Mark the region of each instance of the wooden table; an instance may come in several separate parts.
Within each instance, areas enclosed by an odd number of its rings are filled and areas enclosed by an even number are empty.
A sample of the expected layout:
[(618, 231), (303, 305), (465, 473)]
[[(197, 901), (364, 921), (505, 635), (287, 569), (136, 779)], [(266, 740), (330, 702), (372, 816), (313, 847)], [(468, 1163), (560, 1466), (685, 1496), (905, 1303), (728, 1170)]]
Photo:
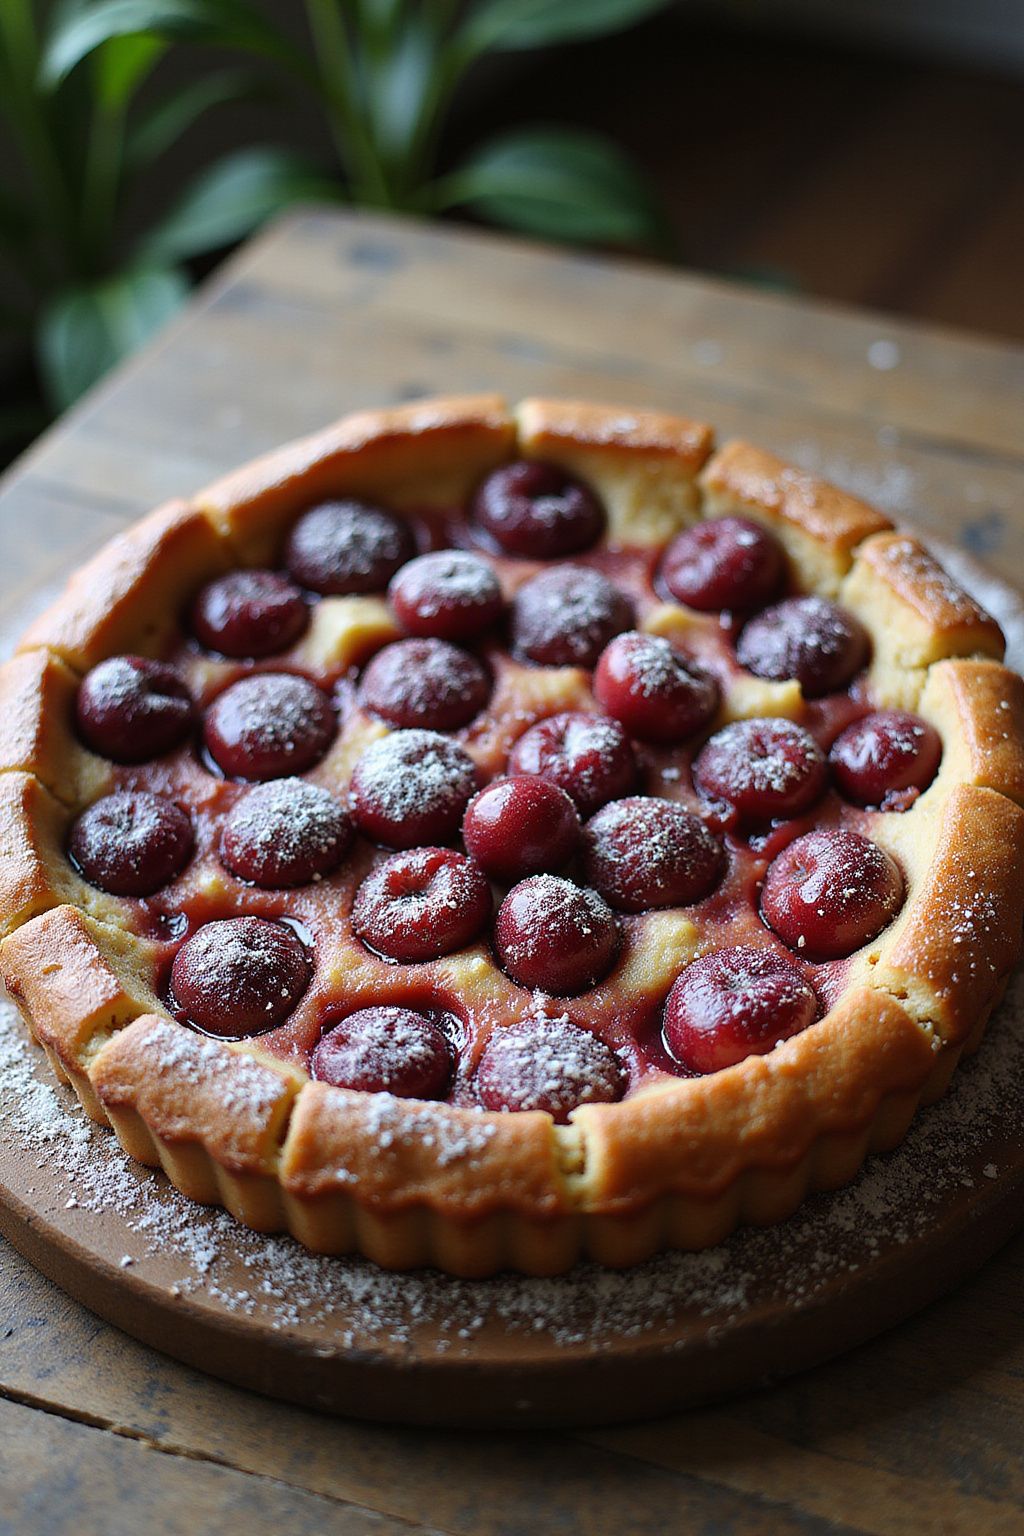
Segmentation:
[[(196, 488), (214, 473), (351, 408), (449, 390), (572, 393), (629, 405), (653, 404), (706, 416), (725, 434), (741, 431), (987, 559), (1007, 575), (1024, 572), (1024, 354), (998, 345), (775, 298), (632, 264), (554, 254), (489, 236), (457, 234), (374, 218), (310, 212), (279, 223), (225, 267), (181, 321), (72, 413), (13, 468), (0, 497), (7, 630), (88, 552), (159, 499)], [(146, 1350), (65, 1298), (8, 1248), (1, 1249), (0, 1426), (4, 1439), (0, 1533), (95, 1531), (395, 1532), (410, 1528), (478, 1536), (494, 1532), (730, 1532), (1017, 1533), (1024, 1523), (1024, 1238), (1018, 1238), (969, 1285), (895, 1332), (793, 1382), (714, 1409), (642, 1426), (572, 1434), (474, 1435), (369, 1427), (279, 1405), (222, 1385)]]

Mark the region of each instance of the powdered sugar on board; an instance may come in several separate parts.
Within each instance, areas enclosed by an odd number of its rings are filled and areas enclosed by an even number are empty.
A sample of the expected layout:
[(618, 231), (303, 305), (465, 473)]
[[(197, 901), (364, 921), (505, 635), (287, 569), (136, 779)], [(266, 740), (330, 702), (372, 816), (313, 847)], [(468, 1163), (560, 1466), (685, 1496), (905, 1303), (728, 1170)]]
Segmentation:
[[(656, 1338), (688, 1322), (721, 1329), (767, 1299), (798, 1307), (839, 1274), (854, 1277), (880, 1253), (922, 1235), (966, 1185), (984, 1195), (1001, 1171), (985, 1148), (1024, 1135), (1024, 980), (1017, 977), (977, 1057), (960, 1066), (946, 1099), (919, 1116), (903, 1145), (892, 1154), (872, 1159), (854, 1185), (808, 1202), (787, 1223), (771, 1230), (742, 1230), (718, 1248), (695, 1254), (667, 1254), (621, 1274), (587, 1264), (551, 1281), (507, 1276), (466, 1283), (428, 1272), (389, 1275), (367, 1262), (314, 1256), (287, 1237), (253, 1234), (222, 1212), (199, 1208), (124, 1155), (110, 1133), (87, 1122), (69, 1090), (51, 1086), (48, 1067), (8, 1003), (0, 1007), (0, 1136), (24, 1167), (44, 1170), (50, 1206), (43, 1214), (86, 1244), (102, 1222), (108, 1248), (135, 1256), (130, 1273), (145, 1280), (159, 1262), (161, 1281), (172, 1293), (259, 1320), (269, 1328), (315, 1335), (329, 1352), (391, 1344), (415, 1346), (420, 1329), (429, 1328), (434, 1351), (472, 1353), (474, 1339), (489, 1321), (518, 1336), (539, 1337), (557, 1346), (602, 1350), (628, 1339)], [(20, 1193), (33, 1198), (32, 1175)]]

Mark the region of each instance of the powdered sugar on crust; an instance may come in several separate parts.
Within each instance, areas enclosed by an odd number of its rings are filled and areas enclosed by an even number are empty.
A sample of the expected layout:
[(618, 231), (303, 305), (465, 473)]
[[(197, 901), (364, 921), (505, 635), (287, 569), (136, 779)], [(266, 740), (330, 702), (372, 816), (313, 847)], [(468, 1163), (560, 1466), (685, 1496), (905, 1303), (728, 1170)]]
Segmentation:
[(262, 1119), (271, 1111), (281, 1096), (281, 1077), (248, 1055), (168, 1022), (154, 1022), (133, 1047), (143, 1059), (147, 1077), (179, 1085), (185, 1083), (201, 1088), (204, 1096), (214, 1099), (226, 1115)]
[(914, 539), (902, 538), (888, 542), (879, 550), (874, 551), (872, 558), (891, 573), (899, 586), (918, 596), (927, 617), (944, 610), (947, 620), (969, 625), (991, 622), (990, 617), (954, 578)]

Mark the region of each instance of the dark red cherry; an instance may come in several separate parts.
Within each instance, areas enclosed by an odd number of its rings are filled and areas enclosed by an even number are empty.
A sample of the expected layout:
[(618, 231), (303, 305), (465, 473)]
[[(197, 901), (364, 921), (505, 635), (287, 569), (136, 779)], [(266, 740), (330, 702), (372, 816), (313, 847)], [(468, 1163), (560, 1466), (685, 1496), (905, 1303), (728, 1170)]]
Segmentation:
[(252, 789), (236, 802), (222, 824), (220, 854), (225, 865), (239, 877), (263, 888), (285, 888), (303, 885), (332, 873), (342, 862), (353, 843), (352, 820), (342, 805), (326, 790), (295, 777), (266, 783)]
[(528, 878), (512, 888), (500, 906), (494, 928), (494, 944), (500, 963), (512, 979), (525, 988), (560, 996), (576, 995), (595, 985), (611, 970), (620, 946), (620, 929), (615, 915), (596, 891), (578, 886), (571, 881), (548, 873)]
[(391, 855), (368, 875), (359, 888), (351, 911), (354, 931), (371, 949), (393, 960), (408, 964), (425, 962), (464, 948), (478, 936), (493, 910), (490, 888), (482, 871), (469, 857), (446, 848), (420, 847)]
[(193, 828), (187, 813), (165, 796), (141, 791), (118, 791), (95, 802), (78, 816), (71, 829), (68, 846), (74, 864), (91, 884), (114, 895), (139, 897), (151, 895), (173, 879), (184, 867), (193, 849)]
[(634, 913), (654, 908), (688, 906), (703, 900), (718, 883), (724, 868), (724, 851), (699, 818), (677, 803), (649, 797), (633, 797), (609, 803), (588, 822), (583, 837), (584, 867), (587, 880), (613, 908)]
[(358, 827), (369, 839), (398, 849), (451, 841), (458, 832), (467, 804), (478, 786), (473, 760), (455, 742), (434, 732), (412, 730), (395, 732), (372, 744), (357, 762), (351, 781), (353, 811)]
[(137, 656), (123, 654), (100, 663), (85, 676), (77, 692), (76, 711), (79, 732), (87, 747), (118, 763), (136, 763), (164, 754), (186, 739), (195, 721), (195, 707), (185, 682), (172, 666)]
[(303, 587), (325, 595), (365, 594), (384, 591), (395, 571), (415, 554), (415, 542), (407, 524), (384, 510), (356, 500), (326, 502), (305, 513), (294, 526), (286, 546), (285, 562), (291, 575)]
[(554, 783), (536, 776), (517, 776), (494, 781), (476, 795), (467, 808), (462, 832), (468, 851), (492, 879), (510, 883), (536, 873), (561, 869), (575, 850), (580, 834), (579, 818), (571, 798)]
[(540, 665), (594, 668), (607, 642), (634, 623), (634, 609), (629, 599), (598, 571), (570, 564), (545, 571), (524, 584), (517, 593), (512, 607), (512, 639), (516, 653)]
[(618, 722), (598, 715), (574, 712), (564, 712), (540, 721), (528, 729), (515, 744), (507, 762), (510, 773), (537, 775), (556, 784), (570, 795), (582, 816), (587, 817), (609, 800), (627, 794), (635, 782), (636, 764), (629, 738)]
[(698, 790), (710, 800), (724, 802), (733, 808), (739, 821), (746, 826), (764, 826), (774, 820), (794, 817), (810, 808), (826, 790), (827, 772), (824, 754), (807, 731), (787, 719), (766, 718), (736, 721), (711, 736), (694, 763), (693, 777)]
[(665, 638), (634, 631), (614, 638), (602, 655), (595, 674), (594, 691), (603, 708), (633, 736), (654, 743), (676, 743), (688, 738), (708, 724), (719, 705), (719, 688), (713, 677), (695, 662), (681, 655)]
[(578, 553), (592, 546), (604, 531), (605, 515), (602, 506), (591, 489), (554, 465), (533, 461), (519, 461), (494, 470), (477, 490), (472, 507), (474, 518), (508, 554), (535, 559), (559, 558)]
[(259, 673), (240, 679), (218, 695), (206, 712), (203, 735), (208, 752), (226, 775), (240, 779), (265, 780), (304, 772), (323, 757), (333, 739), (336, 724), (333, 708), (325, 693), (305, 677), (284, 673)]
[(438, 731), (455, 730), (465, 725), (485, 707), (490, 694), (490, 679), (486, 668), (475, 656), (455, 645), (437, 639), (411, 639), (390, 644), (377, 653), (364, 672), (361, 684), (361, 697), (365, 707), (395, 727), (406, 728), (421, 727)]
[(441, 1027), (422, 1014), (399, 1006), (380, 1005), (361, 1009), (327, 1028), (312, 1053), (311, 1068), (313, 1078), (337, 1087), (374, 1093), (383, 1092), (399, 1097), (432, 1100), (445, 1096), (453, 1068), (451, 1047)]
[(300, 592), (292, 583), (273, 571), (259, 569), (235, 571), (208, 584), (201, 589), (192, 607), (191, 627), (199, 642), (208, 649), (231, 658), (266, 657), (287, 649), (303, 635), (309, 623), (309, 609)]
[(900, 870), (890, 856), (868, 838), (843, 828), (820, 828), (794, 840), (771, 862), (765, 879), (761, 899), (761, 914), (770, 927), (792, 948), (813, 961), (845, 958), (877, 936), (892, 920), (903, 902), (904, 884)]
[(293, 1011), (309, 984), (312, 968), (309, 954), (295, 933), (283, 924), (252, 916), (213, 921), (200, 928), (179, 950), (171, 971), (171, 1004), (176, 1015), (208, 1033), (229, 1038), (240, 1038), (260, 1034), (276, 1027)]
[(832, 745), (830, 760), (834, 781), (842, 793), (857, 804), (895, 811), (904, 811), (931, 782), (938, 768), (942, 750), (941, 738), (935, 728), (916, 715), (897, 709), (872, 712), (849, 726)]
[(740, 946), (714, 951), (694, 961), (678, 977), (669, 994), (664, 1017), (664, 1034), (671, 1052), (682, 1065), (697, 1073), (711, 1073), (731, 1066), (752, 1054), (764, 1055), (782, 1041), (810, 1026), (817, 1014), (817, 1000), (813, 988), (786, 958), (767, 948)]
[(728, 516), (710, 519), (684, 531), (670, 545), (664, 557), (661, 575), (667, 589), (675, 599), (698, 611), (745, 610), (764, 605), (777, 594), (785, 574), (785, 557), (780, 543), (766, 528), (748, 519)]
[(413, 636), (455, 641), (476, 638), (495, 624), (503, 612), (504, 604), (500, 583), (489, 563), (478, 554), (457, 550), (441, 550), (418, 557), (404, 566), (392, 580), (388, 594), (393, 610), (404, 629)]
[(742, 630), (737, 645), (737, 656), (743, 666), (761, 678), (778, 681), (796, 679), (806, 697), (813, 698), (844, 688), (867, 661), (869, 649), (868, 635), (860, 621), (845, 609), (821, 596), (805, 596), (786, 600), (753, 617)]
[(545, 1111), (558, 1123), (566, 1123), (573, 1110), (586, 1103), (613, 1102), (621, 1098), (626, 1086), (623, 1068), (612, 1050), (599, 1038), (563, 1017), (558, 1019), (528, 1018), (491, 1031), (475, 1074), (478, 1094), (484, 1108), (494, 1111)]

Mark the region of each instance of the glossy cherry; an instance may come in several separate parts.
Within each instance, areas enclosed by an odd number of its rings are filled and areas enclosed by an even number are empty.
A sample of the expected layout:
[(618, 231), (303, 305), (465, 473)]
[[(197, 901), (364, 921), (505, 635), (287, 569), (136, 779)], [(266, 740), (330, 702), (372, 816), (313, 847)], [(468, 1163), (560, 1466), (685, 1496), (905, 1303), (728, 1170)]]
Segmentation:
[(191, 628), (196, 637), (207, 649), (232, 658), (261, 658), (281, 652), (299, 640), (308, 626), (310, 611), (298, 588), (281, 575), (269, 570), (236, 570), (206, 585), (194, 601), (191, 612)]
[(491, 1031), (479, 1061), (475, 1082), (481, 1104), (491, 1111), (545, 1111), (558, 1123), (566, 1123), (573, 1110), (586, 1103), (613, 1102), (621, 1098), (625, 1088), (625, 1073), (613, 1050), (595, 1035), (564, 1018), (528, 1018)]
[(686, 1068), (701, 1074), (722, 1070), (753, 1054), (764, 1054), (814, 1022), (818, 1006), (814, 989), (791, 962), (768, 947), (736, 946), (712, 952), (692, 962), (677, 979), (669, 993), (664, 1016), (664, 1037), (674, 1057)]
[(753, 617), (742, 630), (736, 648), (741, 664), (760, 678), (778, 681), (796, 679), (806, 698), (815, 698), (845, 687), (868, 660), (869, 640), (863, 625), (852, 613), (826, 598), (814, 595), (788, 599)]
[(350, 782), (353, 811), (358, 828), (372, 840), (398, 849), (451, 841), (458, 831), (467, 805), (477, 787), (476, 769), (470, 756), (453, 741), (432, 731), (411, 730), (394, 732), (369, 746), (357, 763)]
[(589, 989), (605, 976), (613, 965), (620, 946), (620, 929), (615, 915), (597, 892), (549, 873), (526, 879), (513, 887), (500, 905), (494, 929), (494, 945), (500, 963), (511, 978), (524, 987), (558, 996), (576, 995)]
[(819, 828), (794, 840), (770, 864), (761, 895), (761, 914), (770, 927), (793, 949), (812, 961), (845, 958), (877, 936), (892, 920), (903, 902), (904, 880), (894, 860), (875, 843), (861, 834), (842, 828)]
[(334, 710), (326, 694), (309, 679), (294, 674), (266, 672), (243, 677), (219, 694), (205, 713), (204, 738), (208, 752), (227, 776), (243, 779), (266, 780), (304, 772), (322, 758), (334, 737), (336, 725)]
[(785, 557), (779, 541), (763, 526), (746, 518), (727, 516), (704, 520), (677, 536), (665, 553), (660, 575), (673, 598), (698, 611), (749, 610), (769, 602), (778, 593), (785, 575)]
[(408, 964), (425, 962), (462, 949), (478, 936), (493, 910), (490, 888), (482, 870), (467, 856), (445, 848), (419, 847), (389, 856), (369, 874), (358, 889), (351, 913), (354, 931), (371, 949), (393, 960)]
[(524, 584), (514, 598), (511, 620), (513, 648), (517, 654), (539, 665), (593, 668), (609, 641), (634, 623), (634, 609), (628, 598), (598, 571), (579, 566), (567, 565), (544, 571)]
[(521, 775), (494, 781), (476, 795), (467, 808), (463, 824), (463, 837), (468, 851), (492, 879), (510, 883), (530, 875), (562, 868), (575, 851), (580, 835), (580, 821), (571, 798), (554, 783), (538, 777)]
[(363, 674), (360, 691), (364, 706), (393, 726), (404, 728), (420, 727), (439, 731), (454, 730), (466, 725), (486, 706), (492, 684), (487, 670), (477, 657), (457, 646), (438, 639), (410, 639), (390, 644), (377, 653)]
[(627, 794), (636, 779), (636, 763), (629, 737), (618, 722), (598, 715), (576, 712), (563, 712), (538, 722), (527, 730), (514, 745), (508, 760), (510, 773), (538, 775), (556, 784), (571, 796), (582, 816), (587, 817), (608, 801)]
[(633, 736), (644, 741), (666, 744), (683, 741), (706, 726), (718, 708), (719, 690), (714, 678), (697, 663), (681, 655), (665, 638), (634, 631), (614, 638), (601, 657), (594, 678), (594, 691), (603, 708)]
[(412, 636), (454, 641), (476, 638), (495, 624), (502, 615), (504, 604), (500, 583), (490, 564), (478, 554), (452, 549), (429, 553), (412, 560), (401, 569), (391, 581), (388, 594), (392, 608), (405, 631)]
[(202, 927), (178, 950), (171, 972), (171, 1005), (178, 1016), (208, 1033), (229, 1038), (240, 1038), (260, 1034), (276, 1027), (293, 1011), (309, 984), (312, 968), (309, 954), (294, 931), (280, 923), (252, 916), (213, 921)]
[(241, 878), (263, 888), (287, 888), (306, 884), (329, 874), (341, 864), (352, 845), (354, 833), (351, 818), (343, 806), (326, 790), (295, 777), (258, 785), (237, 800), (222, 824), (220, 851), (223, 863)]
[(476, 520), (506, 553), (530, 559), (552, 559), (579, 553), (593, 545), (605, 528), (605, 513), (593, 490), (556, 466), (536, 461), (518, 461), (493, 471), (478, 488), (471, 507)]
[(896, 811), (905, 810), (931, 782), (937, 771), (942, 751), (941, 739), (935, 728), (914, 714), (896, 710), (882, 710), (868, 714), (848, 727), (835, 741), (830, 752), (830, 761), (834, 783), (847, 798), (860, 805)]
[(584, 870), (587, 880), (613, 908), (634, 913), (654, 908), (689, 906), (702, 900), (716, 887), (724, 868), (724, 850), (699, 818), (677, 803), (651, 797), (633, 797), (608, 803), (585, 825), (583, 841)]
[(91, 884), (114, 895), (140, 897), (153, 894), (179, 874), (191, 855), (194, 840), (191, 821), (183, 808), (165, 796), (141, 791), (119, 791), (99, 799), (79, 815), (71, 829), (67, 848), (75, 865)]
[(767, 718), (736, 721), (714, 734), (698, 754), (693, 769), (694, 782), (703, 796), (731, 807), (738, 821), (746, 827), (764, 826), (777, 819), (792, 818), (809, 809), (823, 794), (828, 783), (825, 756), (811, 735), (800, 726), (786, 719)]
[(120, 655), (100, 663), (86, 674), (76, 694), (76, 716), (79, 733), (88, 748), (117, 763), (138, 763), (161, 755), (180, 745), (189, 734), (195, 721), (195, 706), (185, 682), (172, 666), (133, 655)]
[(450, 1082), (453, 1064), (451, 1047), (442, 1029), (434, 1021), (413, 1010), (399, 1006), (379, 1005), (358, 1010), (328, 1027), (314, 1049), (310, 1063), (313, 1079), (351, 1090), (388, 1093), (398, 1097), (432, 1100), (444, 1097)]
[(307, 511), (294, 526), (286, 545), (285, 562), (292, 577), (303, 587), (324, 595), (364, 594), (384, 591), (395, 572), (416, 553), (412, 532), (403, 520), (380, 508), (355, 500), (326, 502)]

